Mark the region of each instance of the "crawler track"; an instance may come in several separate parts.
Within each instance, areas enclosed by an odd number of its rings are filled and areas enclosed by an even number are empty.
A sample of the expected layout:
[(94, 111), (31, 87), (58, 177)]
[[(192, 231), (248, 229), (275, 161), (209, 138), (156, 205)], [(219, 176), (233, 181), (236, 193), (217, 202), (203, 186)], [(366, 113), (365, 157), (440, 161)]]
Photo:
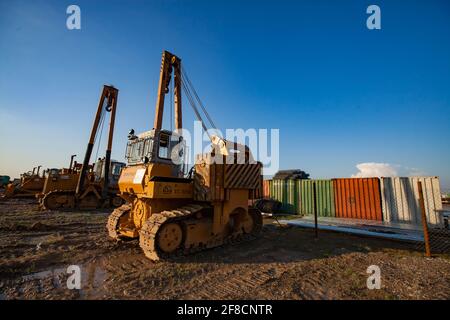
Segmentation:
[[(39, 208), (42, 210), (55, 210), (66, 211), (75, 209), (80, 210), (93, 210), (103, 208), (115, 207), (110, 203), (114, 197), (111, 193), (106, 199), (99, 199), (92, 193), (87, 194), (87, 196), (80, 199), (76, 199), (75, 191), (61, 190), (54, 190), (47, 193), (38, 199), (39, 203)], [(57, 197), (64, 195), (72, 199), (66, 202), (57, 202)], [(84, 201), (89, 197), (94, 198), (96, 202), (95, 205), (92, 205), (93, 202), (87, 203)]]
[(71, 208), (61, 202), (61, 204), (57, 203), (52, 203), (53, 198), (58, 196), (61, 195), (69, 195), (74, 192), (59, 190), (55, 190), (49, 192), (44, 195), (42, 199), (40, 199), (39, 204), (40, 209), (45, 210), (59, 210), (68, 209)]
[(109, 237), (113, 238), (114, 239), (118, 239), (119, 235), (117, 231), (119, 224), (120, 218), (126, 214), (128, 213), (131, 208), (131, 204), (124, 204), (113, 211), (108, 218), (107, 227)]
[[(162, 252), (158, 247), (157, 242), (158, 232), (163, 225), (167, 223), (182, 221), (201, 211), (205, 206), (197, 204), (192, 204), (173, 210), (164, 211), (160, 213), (154, 214), (146, 221), (140, 231), (140, 246), (143, 250), (146, 257), (154, 261), (162, 259), (166, 260), (167, 259), (183, 255), (187, 255), (213, 247), (214, 245), (197, 246), (192, 248), (186, 248), (182, 246), (170, 254)], [(250, 209), (250, 213), (252, 216), (255, 225), (251, 233), (245, 234), (232, 234), (227, 238), (220, 244), (234, 244), (255, 239), (262, 229), (262, 217), (258, 210), (254, 209)]]
[[(156, 240), (157, 234), (160, 228), (164, 223), (180, 221), (200, 211), (205, 208), (204, 206), (195, 204), (184, 206), (175, 210), (164, 211), (160, 213), (154, 214), (145, 222), (140, 231), (140, 239), (139, 243), (144, 252), (145, 256), (154, 261), (158, 261), (162, 258), (169, 258), (168, 254), (161, 252), (156, 244)], [(183, 253), (181, 247), (175, 252), (170, 255), (171, 256), (178, 256)]]

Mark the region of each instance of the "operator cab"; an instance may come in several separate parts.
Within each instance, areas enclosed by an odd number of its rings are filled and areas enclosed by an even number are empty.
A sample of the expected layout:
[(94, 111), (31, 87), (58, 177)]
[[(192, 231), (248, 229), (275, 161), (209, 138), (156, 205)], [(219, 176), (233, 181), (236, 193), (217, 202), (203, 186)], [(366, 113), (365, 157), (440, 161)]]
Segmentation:
[(125, 156), (129, 165), (145, 164), (150, 163), (161, 163), (175, 165), (181, 172), (183, 171), (185, 156), (185, 142), (182, 137), (174, 132), (167, 130), (156, 130), (155, 129), (136, 135), (134, 134), (134, 130), (129, 131), (127, 147)]
[[(126, 166), (126, 164), (124, 163), (112, 160), (111, 162), (109, 176), (109, 184), (112, 185), (117, 184), (117, 183), (119, 179), (122, 168)], [(98, 159), (94, 166), (95, 179), (96, 181), (100, 181), (104, 179), (105, 175), (105, 158), (101, 158), (103, 159)]]
[(45, 177), (54, 177), (59, 175), (60, 171), (60, 169), (54, 168), (49, 168), (51, 169), (47, 169), (45, 173)]

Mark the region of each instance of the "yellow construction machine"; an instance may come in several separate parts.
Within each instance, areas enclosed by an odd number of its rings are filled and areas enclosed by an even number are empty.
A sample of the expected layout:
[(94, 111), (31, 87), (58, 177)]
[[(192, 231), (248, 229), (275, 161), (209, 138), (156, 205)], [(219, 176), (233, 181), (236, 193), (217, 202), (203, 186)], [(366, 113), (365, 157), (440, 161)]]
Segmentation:
[[(73, 161), (74, 155), (71, 158), (69, 169), (52, 169), (47, 172), (44, 185), (41, 193), (37, 195), (40, 208), (46, 210), (56, 210), (76, 208), (83, 209), (90, 209), (110, 207), (120, 207), (123, 203), (123, 199), (117, 195), (118, 191), (117, 183), (120, 172), (125, 163), (115, 161), (111, 161), (111, 152), (118, 93), (118, 89), (105, 85), (100, 98), (85, 155), (83, 163), (79, 164)], [(105, 122), (105, 113), (110, 113), (109, 132), (106, 154), (104, 158), (97, 160), (94, 165), (90, 164), (90, 160), (96, 138), (99, 128)]]
[[(181, 60), (170, 52), (163, 51), (154, 125), (153, 129), (138, 135), (134, 135), (134, 130), (130, 131), (126, 154), (128, 164), (122, 171), (119, 180), (120, 196), (129, 203), (114, 210), (108, 219), (107, 228), (110, 237), (114, 239), (125, 238), (139, 238), (139, 244), (146, 256), (154, 261), (218, 246), (230, 242), (252, 239), (259, 233), (262, 227), (262, 217), (260, 211), (248, 204), (260, 196), (262, 185), (262, 164), (253, 160), (249, 147), (227, 141), (217, 136), (211, 136), (212, 149), (210, 153), (197, 155), (195, 163), (189, 174), (185, 175), (184, 164), (179, 158), (183, 158), (185, 145), (178, 131), (162, 130), (162, 124), (165, 95), (169, 92), (169, 85), (173, 73), (174, 117), (176, 129), (182, 129), (181, 89), (187, 95), (198, 119), (202, 120), (194, 99), (198, 97), (184, 70), (181, 69)], [(242, 161), (236, 164), (239, 152)]]
[[(69, 168), (55, 169), (46, 169), (44, 185), (42, 191), (36, 195), (39, 204), (39, 208), (43, 210), (47, 209), (52, 210), (66, 208), (73, 208), (74, 203), (65, 203), (66, 198), (61, 196), (63, 192), (72, 193), (75, 191), (79, 180), (82, 164), (72, 160), (76, 155), (72, 155)], [(111, 198), (110, 204), (88, 204), (81, 200), (78, 207), (85, 208), (101, 207), (105, 205), (110, 205), (114, 207), (119, 207), (123, 202), (122, 198), (117, 196), (119, 191), (117, 184), (121, 169), (125, 166), (125, 163), (115, 161), (111, 161), (109, 179), (109, 191)], [(87, 181), (96, 181), (97, 187), (102, 187), (100, 182), (104, 180), (104, 175), (105, 159), (99, 159), (94, 164), (87, 166)]]
[(19, 183), (12, 182), (6, 185), (4, 197), (8, 198), (17, 197), (33, 197), (42, 190), (44, 183), (44, 176), (40, 174), (40, 170), (41, 166), (37, 166), (39, 167), (34, 167), (32, 171), (29, 171), (25, 173), (21, 174)]
[(72, 155), (71, 158), (69, 168), (55, 169), (57, 168), (47, 169), (45, 172), (45, 179), (44, 183), (43, 188), (36, 196), (39, 202), (39, 206), (43, 209), (45, 208), (43, 200), (45, 195), (46, 195), (53, 191), (66, 191), (75, 190), (78, 179), (81, 166), (77, 162), (73, 160), (76, 155)]

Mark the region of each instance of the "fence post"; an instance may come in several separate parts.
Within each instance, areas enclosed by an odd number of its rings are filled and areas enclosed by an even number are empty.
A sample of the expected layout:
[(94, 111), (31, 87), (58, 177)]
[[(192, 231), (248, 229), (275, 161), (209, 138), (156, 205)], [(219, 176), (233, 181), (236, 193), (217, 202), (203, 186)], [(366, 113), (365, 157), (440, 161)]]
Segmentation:
[(317, 201), (316, 186), (316, 182), (314, 181), (312, 182), (313, 194), (313, 203), (314, 213), (315, 231), (315, 237), (317, 240), (318, 236), (318, 221), (317, 214), (318, 216), (317, 209)]
[(425, 253), (426, 257), (431, 257), (430, 243), (428, 225), (426, 217), (425, 205), (424, 200), (422, 185), (422, 181), (418, 181), (419, 202), (421, 210), (421, 214), (423, 227), (425, 246)]

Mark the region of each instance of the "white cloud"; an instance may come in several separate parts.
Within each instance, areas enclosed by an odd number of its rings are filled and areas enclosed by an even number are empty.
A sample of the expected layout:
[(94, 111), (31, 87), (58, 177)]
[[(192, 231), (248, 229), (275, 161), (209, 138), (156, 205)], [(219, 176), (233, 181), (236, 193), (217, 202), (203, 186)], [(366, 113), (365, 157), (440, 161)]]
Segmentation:
[(391, 164), (385, 163), (379, 163), (372, 162), (368, 163), (362, 163), (355, 165), (359, 171), (351, 176), (354, 178), (359, 177), (391, 177), (398, 176), (398, 172)]
[(394, 164), (384, 163), (369, 162), (365, 163), (360, 163), (356, 165), (358, 172), (352, 175), (353, 178), (360, 177), (381, 177), (410, 176), (423, 176), (427, 175), (425, 172), (417, 168), (412, 168)]

